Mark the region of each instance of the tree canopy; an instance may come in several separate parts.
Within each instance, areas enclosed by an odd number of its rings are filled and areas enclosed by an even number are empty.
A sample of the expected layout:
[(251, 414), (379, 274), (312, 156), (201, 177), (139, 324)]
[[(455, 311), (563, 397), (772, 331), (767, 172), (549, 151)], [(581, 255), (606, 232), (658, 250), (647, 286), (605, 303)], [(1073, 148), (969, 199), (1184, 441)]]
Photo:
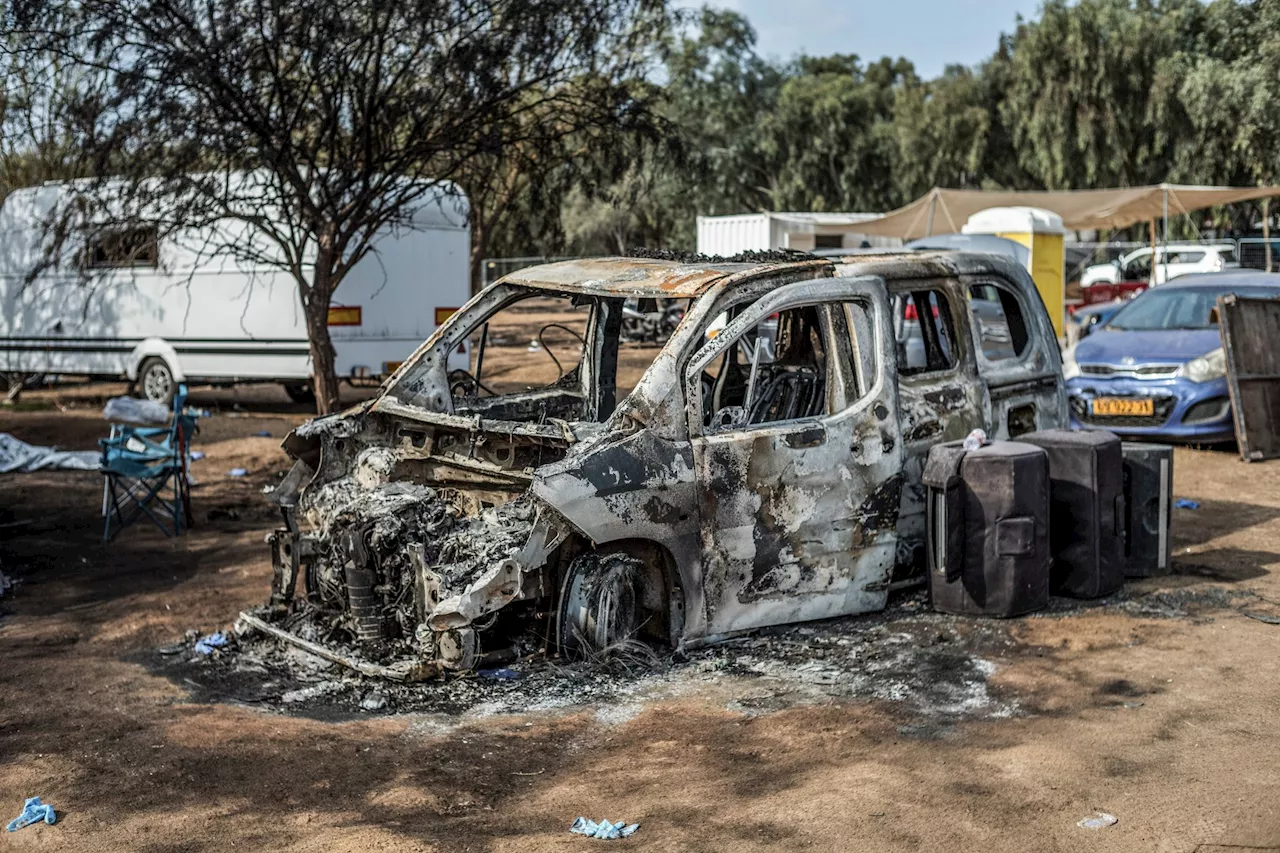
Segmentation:
[(1280, 181), (1280, 102), (1270, 94), (1280, 79), (1280, 4), (1276, 0), (1046, 0), (1035, 20), (1014, 20), (987, 60), (972, 68), (950, 67), (934, 80), (921, 79), (907, 58), (808, 57), (773, 63), (759, 56), (749, 21), (732, 12), (703, 9), (670, 34), (665, 49), (665, 115), (686, 141), (690, 154), (680, 163), (628, 163), (632, 173), (658, 172), (637, 201), (634, 183), (591, 189), (595, 196), (618, 201), (593, 208), (597, 217), (611, 221), (608, 241), (574, 208), (572, 228), (549, 241), (521, 244), (521, 254), (617, 252), (627, 244), (687, 248), (694, 243), (694, 216), (769, 210), (881, 211), (902, 205), (935, 186), (1021, 190), (1102, 188), (1163, 182), (1249, 185)]

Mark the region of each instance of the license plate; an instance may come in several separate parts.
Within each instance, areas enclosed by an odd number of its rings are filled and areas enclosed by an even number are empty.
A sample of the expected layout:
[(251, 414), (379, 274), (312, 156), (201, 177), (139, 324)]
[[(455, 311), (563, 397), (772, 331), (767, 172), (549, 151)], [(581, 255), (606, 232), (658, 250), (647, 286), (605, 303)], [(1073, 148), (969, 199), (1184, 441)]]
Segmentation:
[(1104, 416), (1154, 416), (1154, 400), (1150, 398), (1142, 398), (1134, 399), (1101, 397), (1093, 399), (1092, 406), (1093, 415)]

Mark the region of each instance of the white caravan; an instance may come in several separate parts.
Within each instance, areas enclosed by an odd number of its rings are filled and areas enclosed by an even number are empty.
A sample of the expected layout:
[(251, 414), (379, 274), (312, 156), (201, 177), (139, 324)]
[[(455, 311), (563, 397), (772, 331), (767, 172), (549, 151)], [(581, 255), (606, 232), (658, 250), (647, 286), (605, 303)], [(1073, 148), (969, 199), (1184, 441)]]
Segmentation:
[[(250, 264), (224, 254), (211, 257), (207, 248), (245, 225), (219, 223), (216, 242), (208, 229), (191, 229), (158, 239), (156, 228), (107, 224), (87, 228), (61, 253), (58, 264), (27, 280), (42, 258), (43, 221), (58, 202), (68, 197), (67, 185), (51, 183), (10, 193), (0, 210), (0, 373), (24, 375), (83, 375), (129, 379), (148, 398), (167, 403), (178, 383), (281, 382), (296, 400), (309, 398), (310, 360), (306, 325), (293, 276), (268, 264)], [(468, 202), (456, 188), (443, 187), (423, 199), (413, 213), (413, 225), (389, 229), (375, 240), (375, 251), (356, 264), (337, 288), (329, 317), (339, 379), (370, 382), (390, 374), (452, 313), (470, 299)], [(456, 366), (467, 367), (467, 352), (455, 353)]]

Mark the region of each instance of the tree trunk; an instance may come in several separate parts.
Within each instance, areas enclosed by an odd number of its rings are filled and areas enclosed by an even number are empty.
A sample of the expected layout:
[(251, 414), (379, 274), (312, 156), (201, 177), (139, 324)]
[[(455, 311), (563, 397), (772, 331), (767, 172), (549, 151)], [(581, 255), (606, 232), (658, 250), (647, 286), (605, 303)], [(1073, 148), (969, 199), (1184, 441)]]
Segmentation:
[(317, 255), (314, 277), (306, 291), (304, 310), (307, 326), (317, 413), (321, 415), (329, 414), (340, 409), (339, 384), (335, 373), (336, 357), (329, 330), (328, 319), (333, 290), (332, 277), (332, 255), (322, 250)]

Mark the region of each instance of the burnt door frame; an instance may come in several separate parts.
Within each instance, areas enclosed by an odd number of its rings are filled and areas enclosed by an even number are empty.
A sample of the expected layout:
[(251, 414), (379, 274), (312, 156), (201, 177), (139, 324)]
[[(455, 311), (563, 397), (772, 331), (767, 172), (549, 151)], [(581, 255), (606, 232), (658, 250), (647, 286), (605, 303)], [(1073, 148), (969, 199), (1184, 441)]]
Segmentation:
[[(1067, 425), (1065, 386), (1057, 353), (1058, 346), (1042, 302), (1032, 305), (1028, 296), (1002, 277), (993, 274), (963, 275), (959, 283), (970, 325), (970, 337), (977, 377), (985, 391), (986, 403), (984, 410), (985, 428), (991, 438), (1009, 438), (1038, 429), (1062, 428)], [(981, 337), (980, 321), (970, 304), (972, 287), (989, 285), (1011, 296), (1017, 303), (1027, 341), (1023, 352), (1014, 356), (995, 359), (986, 356)]]
[[(766, 626), (882, 609), (897, 548), (897, 515), (902, 479), (903, 444), (899, 419), (894, 348), (888, 299), (882, 281), (874, 276), (807, 281), (781, 287), (744, 309), (716, 338), (691, 357), (685, 375), (690, 434), (698, 496), (707, 633), (714, 637)], [(701, 385), (703, 371), (772, 313), (810, 306), (819, 307), (830, 376), (838, 376), (848, 390), (842, 407), (830, 414), (716, 430), (704, 425)], [(847, 302), (862, 303), (872, 320), (875, 342), (857, 341), (857, 345), (875, 347), (875, 381), (858, 393), (848, 346), (836, 339), (840, 327), (848, 334)]]
[(942, 294), (951, 318), (953, 365), (944, 369), (897, 376), (905, 455), (904, 462), (905, 482), (902, 490), (899, 520), (900, 550), (897, 561), (903, 567), (897, 579), (906, 579), (925, 567), (924, 551), (926, 494), (921, 479), (925, 459), (930, 449), (940, 442), (963, 438), (974, 428), (987, 426), (987, 397), (978, 372), (972, 336), (967, 330), (970, 324), (964, 290), (958, 278), (936, 278), (900, 279), (889, 282), (890, 295), (909, 297), (917, 291), (937, 291)]

